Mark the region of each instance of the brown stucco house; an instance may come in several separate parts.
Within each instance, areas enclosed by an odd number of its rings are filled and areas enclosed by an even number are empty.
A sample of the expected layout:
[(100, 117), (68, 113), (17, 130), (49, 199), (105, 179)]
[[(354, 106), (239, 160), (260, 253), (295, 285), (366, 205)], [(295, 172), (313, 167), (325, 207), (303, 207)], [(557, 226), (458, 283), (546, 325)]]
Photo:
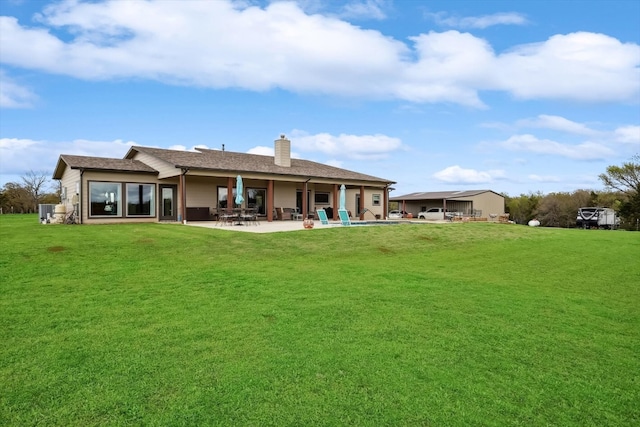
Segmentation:
[[(61, 184), (61, 203), (65, 205), (67, 212), (74, 210), (81, 223), (140, 222), (212, 220), (222, 210), (232, 208), (253, 208), (264, 219), (271, 221), (276, 219), (276, 211), (299, 212), (304, 219), (320, 208), (326, 208), (336, 220), (340, 185), (346, 186), (346, 208), (355, 216), (363, 218), (366, 213), (385, 219), (388, 208), (388, 191), (393, 181), (305, 160), (290, 158), (291, 142), (282, 135), (275, 143), (275, 156), (268, 156), (198, 148), (194, 151), (183, 151), (133, 146), (122, 159), (67, 155), (61, 154), (52, 177)], [(239, 206), (235, 204), (237, 175), (242, 177), (244, 202)]]

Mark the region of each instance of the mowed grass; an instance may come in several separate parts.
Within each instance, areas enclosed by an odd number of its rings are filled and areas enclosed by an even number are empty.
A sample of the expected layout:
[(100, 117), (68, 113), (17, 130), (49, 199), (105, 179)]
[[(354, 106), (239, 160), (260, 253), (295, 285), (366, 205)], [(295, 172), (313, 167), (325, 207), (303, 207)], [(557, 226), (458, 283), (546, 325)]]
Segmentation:
[(495, 224), (410, 225), (319, 229), (270, 234), (241, 233), (168, 224), (69, 226), (39, 225), (35, 216), (0, 216), (0, 426), (88, 426), (131, 425), (172, 426), (392, 426), (631, 426), (640, 424), (640, 233), (617, 231), (549, 229)]

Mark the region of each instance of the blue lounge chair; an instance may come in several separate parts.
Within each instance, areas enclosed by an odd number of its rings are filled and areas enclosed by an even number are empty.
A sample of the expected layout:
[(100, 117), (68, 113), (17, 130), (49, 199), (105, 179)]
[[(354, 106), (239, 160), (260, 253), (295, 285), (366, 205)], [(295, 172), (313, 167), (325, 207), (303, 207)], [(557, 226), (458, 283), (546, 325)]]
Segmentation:
[(351, 224), (351, 222), (349, 216), (348, 211), (344, 209), (339, 209), (338, 212), (341, 223), (344, 226), (350, 226)]
[(317, 210), (318, 217), (323, 225), (329, 225), (329, 223), (327, 215), (324, 209), (323, 210), (322, 208)]

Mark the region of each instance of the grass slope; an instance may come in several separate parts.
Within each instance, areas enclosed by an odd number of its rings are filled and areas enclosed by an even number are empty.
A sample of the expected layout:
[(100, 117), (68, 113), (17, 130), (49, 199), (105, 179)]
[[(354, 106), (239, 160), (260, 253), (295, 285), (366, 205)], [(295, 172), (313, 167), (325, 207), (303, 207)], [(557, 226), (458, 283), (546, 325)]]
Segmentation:
[(35, 216), (0, 216), (0, 426), (44, 425), (238, 425), (257, 426), (318, 425), (524, 426), (543, 425), (584, 426), (639, 425), (640, 409), (640, 233), (535, 228), (493, 224), (458, 224), (339, 228), (271, 234), (238, 233), (168, 224), (72, 226), (39, 225)]

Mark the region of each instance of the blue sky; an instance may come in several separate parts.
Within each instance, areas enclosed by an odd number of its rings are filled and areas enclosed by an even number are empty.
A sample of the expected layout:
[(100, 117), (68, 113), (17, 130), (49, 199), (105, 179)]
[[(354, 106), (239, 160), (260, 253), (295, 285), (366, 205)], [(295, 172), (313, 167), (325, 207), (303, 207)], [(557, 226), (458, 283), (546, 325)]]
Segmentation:
[(597, 177), (610, 164), (621, 164), (640, 151), (640, 2), (629, 0), (432, 1), (368, 0), (339, 1), (303, 0), (297, 2), (176, 0), (56, 1), (1, 0), (0, 9), (0, 186), (31, 170), (51, 173), (60, 153), (122, 158), (132, 145), (191, 150), (196, 146), (272, 155), (274, 140), (284, 133), (291, 139), (293, 156), (394, 180), (395, 196), (417, 191), (488, 189), (513, 195), (603, 188)]

